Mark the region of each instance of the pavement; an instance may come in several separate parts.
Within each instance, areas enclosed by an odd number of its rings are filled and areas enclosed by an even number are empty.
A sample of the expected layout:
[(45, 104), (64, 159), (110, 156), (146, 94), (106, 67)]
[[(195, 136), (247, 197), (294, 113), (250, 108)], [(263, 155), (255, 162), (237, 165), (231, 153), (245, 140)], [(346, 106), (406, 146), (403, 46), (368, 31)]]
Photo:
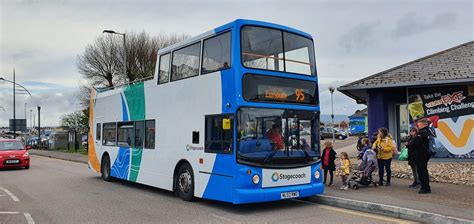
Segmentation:
[(32, 149), (28, 151), (30, 152), (29, 153), (33, 155), (37, 155), (47, 157), (60, 159), (75, 162), (85, 163), (87, 164), (88, 163), (88, 159), (87, 155), (85, 155), (77, 153), (70, 153), (57, 151), (51, 150), (42, 150)]
[(173, 223), (413, 223), (406, 220), (319, 204), (310, 201), (294, 200), (289, 200), (265, 203), (242, 205), (236, 205), (208, 200), (197, 200), (193, 202), (187, 202), (183, 201), (170, 192), (134, 183), (123, 181), (105, 182), (99, 176), (88, 169), (86, 164), (32, 155), (30, 169), (0, 170), (0, 223), (4, 224), (39, 223)]
[[(362, 187), (358, 190), (352, 190), (344, 191), (338, 189), (341, 185), (341, 181), (339, 177), (335, 177), (335, 187), (326, 187), (324, 195), (310, 198), (308, 203), (312, 202), (371, 213), (420, 221), (427, 221), (433, 223), (474, 223), (474, 188), (467, 186), (457, 185), (442, 183), (431, 183), (432, 194), (421, 195), (417, 193), (417, 189), (408, 188), (411, 180), (392, 178), (392, 186), (388, 187), (384, 186), (376, 187)], [(87, 163), (87, 156), (78, 154), (63, 153), (57, 154), (50, 151), (45, 151), (31, 150), (31, 154), (42, 155), (49, 157), (56, 157), (72, 161)], [(339, 148), (335, 148), (338, 153), (345, 151), (351, 156), (357, 155), (354, 138), (339, 142)], [(78, 158), (83, 156), (83, 160)]]

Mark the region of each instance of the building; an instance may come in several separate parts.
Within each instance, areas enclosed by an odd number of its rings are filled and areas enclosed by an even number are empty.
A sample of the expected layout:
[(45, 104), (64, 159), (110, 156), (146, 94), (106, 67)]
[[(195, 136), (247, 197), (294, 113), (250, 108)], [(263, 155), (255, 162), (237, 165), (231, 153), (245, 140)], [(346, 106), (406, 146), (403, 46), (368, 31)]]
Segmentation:
[(429, 118), (432, 122), (431, 127), (436, 136), (436, 157), (465, 158), (474, 158), (474, 40), (460, 45), (395, 67), (342, 86), (338, 88), (339, 91), (352, 98), (358, 103), (368, 105), (368, 130), (370, 134), (377, 131), (378, 127), (388, 127), (398, 144), (402, 143), (414, 121), (421, 118)]
[(349, 133), (350, 135), (367, 134), (368, 130), (368, 125), (367, 127), (368, 121), (367, 122), (368, 116), (368, 109), (366, 108), (362, 110), (357, 110), (353, 115), (349, 116)]

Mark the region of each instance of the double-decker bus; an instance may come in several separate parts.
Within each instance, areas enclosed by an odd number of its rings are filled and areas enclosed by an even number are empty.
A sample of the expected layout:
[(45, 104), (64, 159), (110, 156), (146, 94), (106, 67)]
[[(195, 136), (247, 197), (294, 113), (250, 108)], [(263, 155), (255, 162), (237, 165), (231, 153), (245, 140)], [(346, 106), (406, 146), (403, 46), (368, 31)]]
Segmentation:
[(159, 50), (156, 71), (152, 80), (136, 82), (105, 91), (93, 91), (91, 96), (89, 146), (89, 167), (107, 181), (114, 178), (122, 179), (173, 191), (184, 200), (191, 200), (196, 197), (240, 204), (312, 196), (323, 192), (320, 157), (319, 130), (319, 112), (318, 89), (313, 41), (311, 35), (289, 27), (264, 22), (239, 19), (177, 44)]

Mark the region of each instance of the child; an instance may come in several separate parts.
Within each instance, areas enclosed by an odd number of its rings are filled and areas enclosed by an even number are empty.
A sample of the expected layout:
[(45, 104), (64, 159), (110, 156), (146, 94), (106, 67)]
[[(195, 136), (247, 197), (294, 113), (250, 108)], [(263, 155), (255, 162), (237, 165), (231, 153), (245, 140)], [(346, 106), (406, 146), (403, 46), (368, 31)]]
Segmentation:
[(333, 181), (333, 172), (335, 169), (335, 161), (336, 153), (333, 148), (332, 142), (328, 141), (327, 140), (324, 144), (324, 148), (322, 156), (323, 156), (323, 166), (322, 164), (324, 171), (324, 179), (323, 184), (326, 184), (327, 176), (329, 170), (330, 179), (328, 187), (329, 186), (334, 186)]
[(340, 168), (340, 172), (343, 185), (340, 189), (343, 190), (348, 190), (348, 177), (350, 173), (350, 161), (347, 153), (345, 152), (341, 152), (340, 165), (341, 163), (339, 170)]
[(358, 156), (358, 159), (362, 159), (363, 156), (366, 151), (370, 148), (371, 148), (371, 146), (368, 138), (364, 138), (361, 140), (362, 146), (362, 147)]

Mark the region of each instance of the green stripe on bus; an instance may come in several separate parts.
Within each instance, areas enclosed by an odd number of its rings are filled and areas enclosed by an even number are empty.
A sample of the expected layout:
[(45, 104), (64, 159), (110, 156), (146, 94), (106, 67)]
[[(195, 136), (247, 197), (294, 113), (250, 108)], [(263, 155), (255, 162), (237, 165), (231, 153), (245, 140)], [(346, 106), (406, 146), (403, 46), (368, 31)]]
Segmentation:
[[(129, 112), (129, 119), (132, 121), (145, 120), (145, 104), (144, 87), (144, 83), (142, 82), (131, 85), (127, 86), (124, 90)], [(143, 148), (132, 148), (131, 159), (131, 164), (130, 171), (129, 180), (136, 182), (140, 168), (143, 151)]]

